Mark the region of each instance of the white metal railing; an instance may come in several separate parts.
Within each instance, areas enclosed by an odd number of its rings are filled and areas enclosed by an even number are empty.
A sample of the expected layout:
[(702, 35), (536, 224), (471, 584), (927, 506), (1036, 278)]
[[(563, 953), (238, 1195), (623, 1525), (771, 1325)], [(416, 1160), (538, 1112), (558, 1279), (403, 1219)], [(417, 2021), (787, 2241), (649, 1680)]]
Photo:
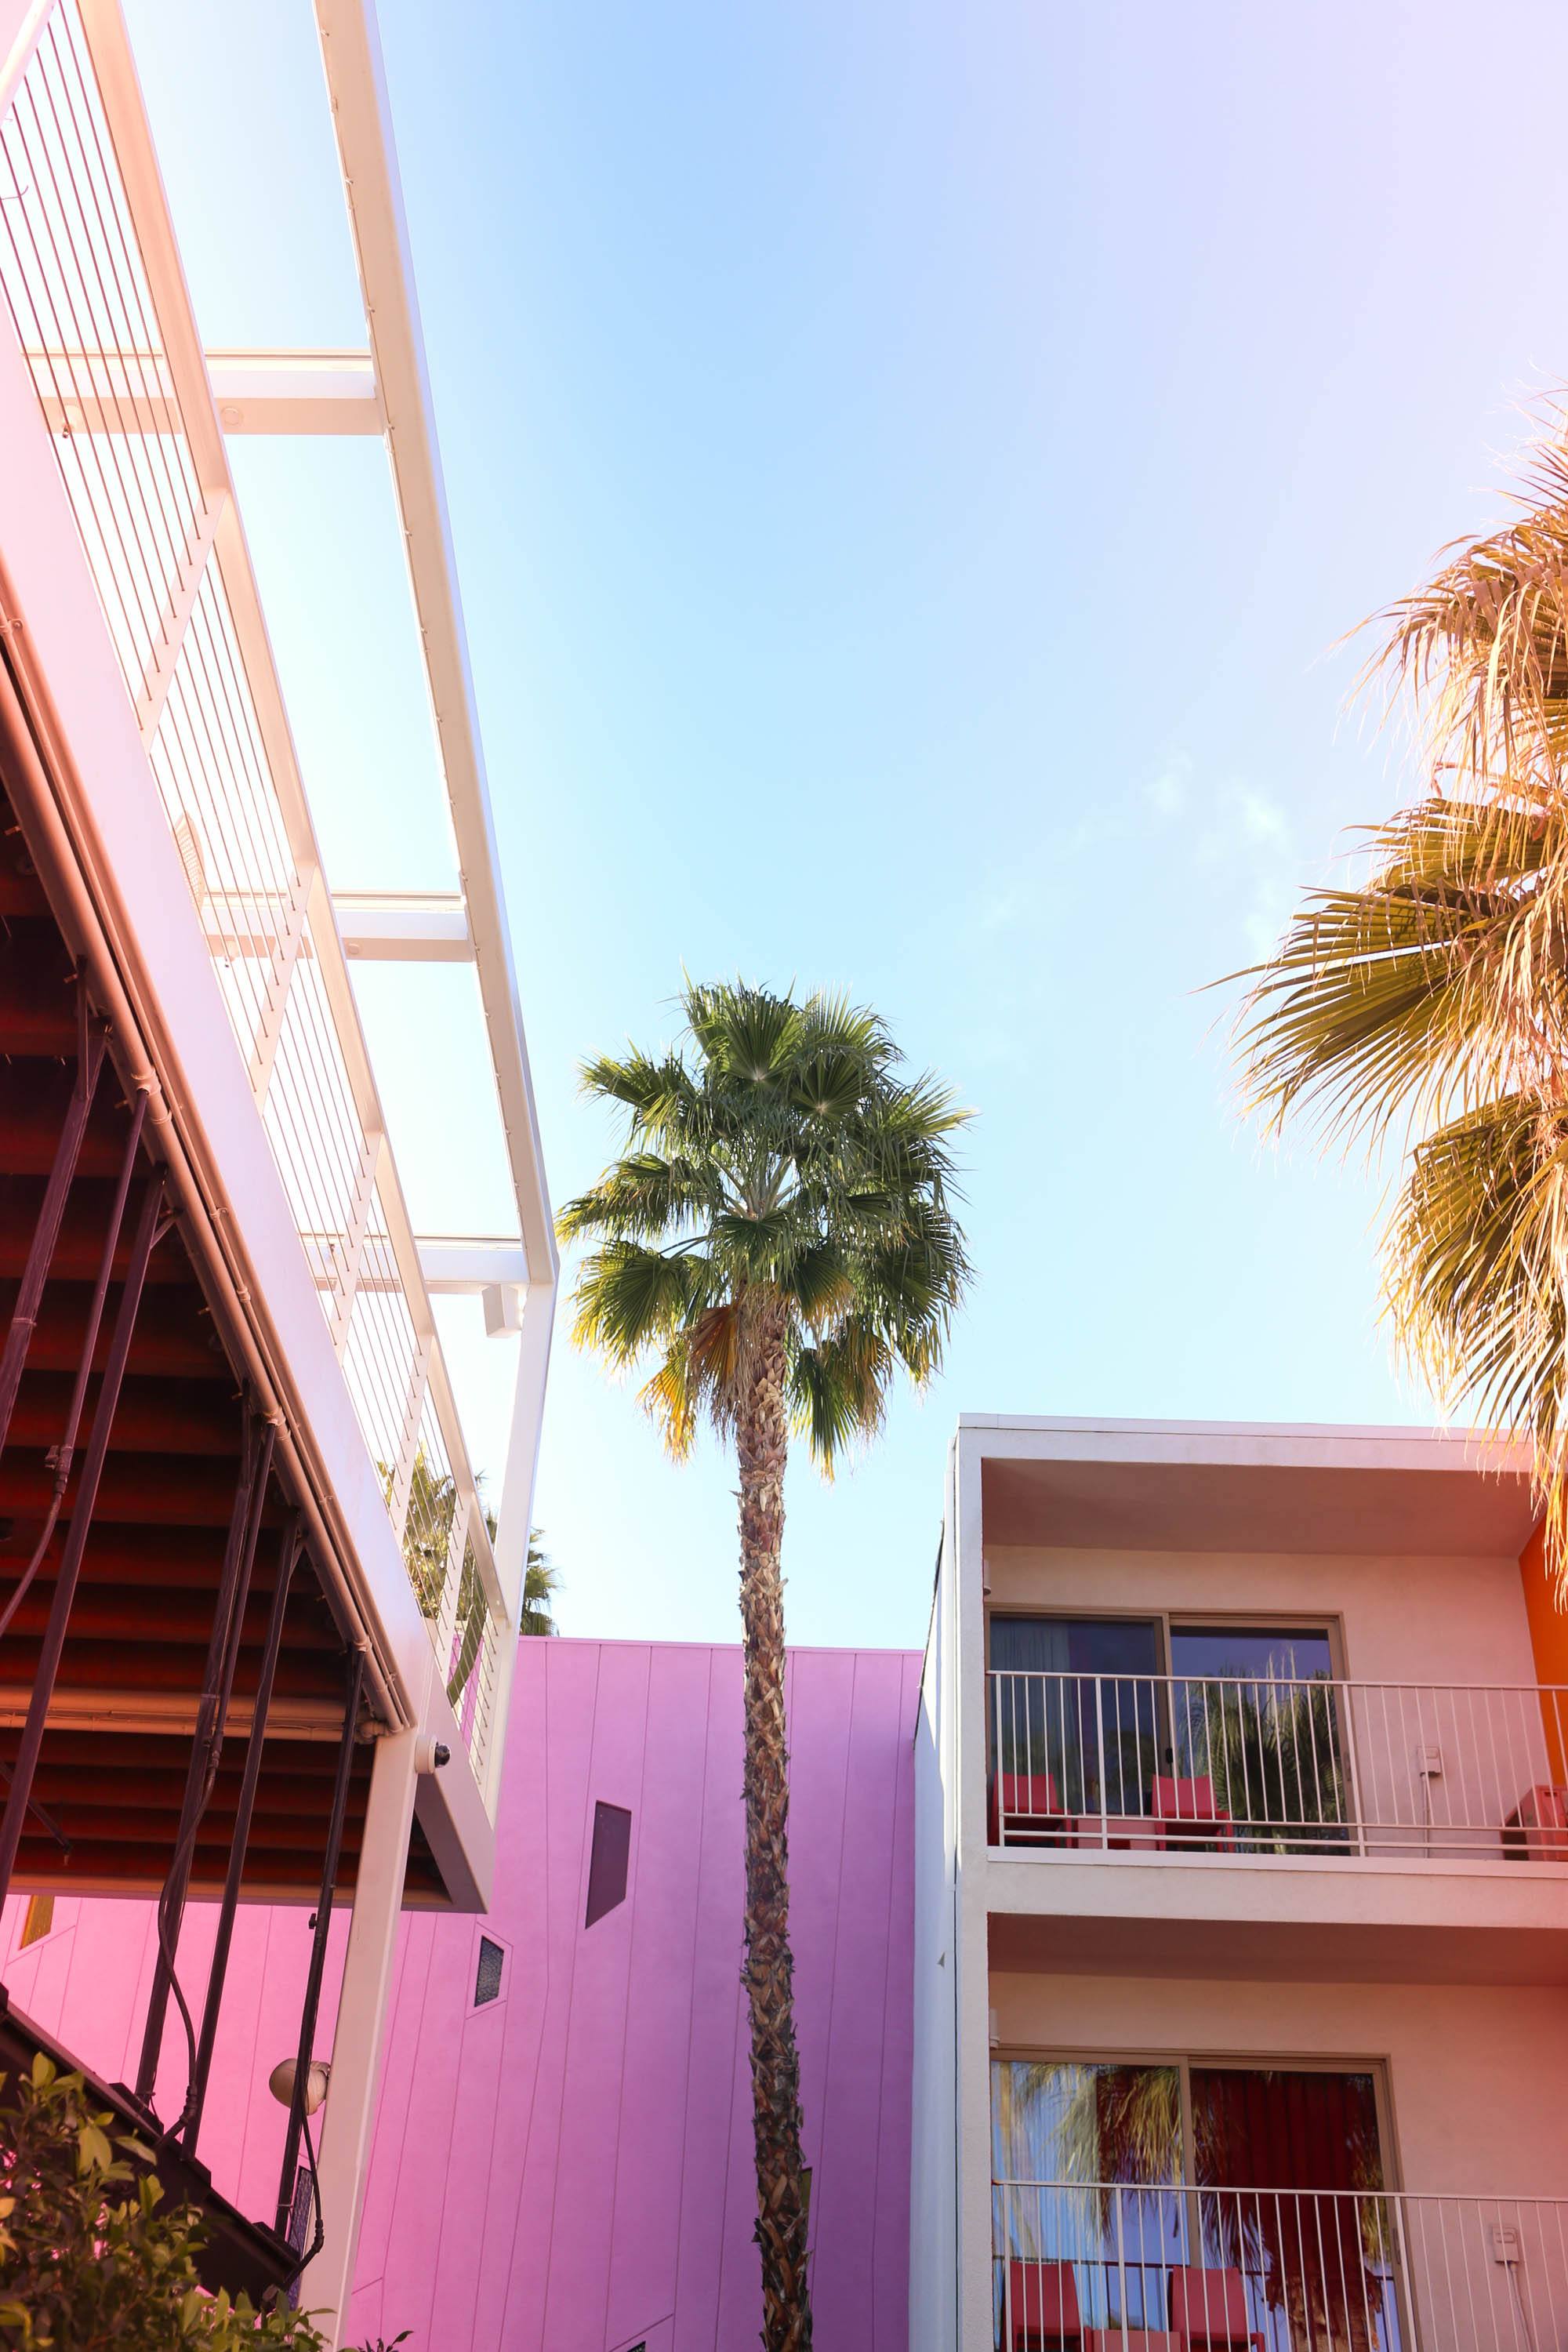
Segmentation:
[(22, 75), (0, 98), (0, 282), (28, 364), (165, 814), (386, 1503), (483, 1789), (495, 1671), (506, 1622), (490, 1543), (384, 1125), (270, 653), (208, 379), (118, 16), (109, 0), (61, 0), (44, 16)]
[(1568, 1799), (1563, 1786), (1568, 1747), (1568, 1688), (1544, 1685), (1461, 1685), (1356, 1682), (1273, 1674), (1195, 1677), (999, 1671), (989, 1674), (988, 1842), (1026, 1848), (1568, 1863)]
[(997, 2181), (993, 2188), (994, 2340), (1002, 2352), (1557, 2352), (1568, 2340), (1568, 2202), (1534, 2198)]

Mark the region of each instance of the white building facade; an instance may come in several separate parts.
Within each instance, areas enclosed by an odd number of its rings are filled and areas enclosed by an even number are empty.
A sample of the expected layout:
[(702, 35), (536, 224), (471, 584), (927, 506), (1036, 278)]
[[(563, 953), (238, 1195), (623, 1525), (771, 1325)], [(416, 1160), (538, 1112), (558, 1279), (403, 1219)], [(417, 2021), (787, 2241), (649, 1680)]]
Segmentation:
[(1528, 1482), (1517, 1455), (1420, 1432), (1163, 1425), (964, 1418), (955, 1437), (916, 1754), (917, 1851), (911, 2343), (921, 2352), (1253, 2345), (1269, 2351), (1542, 2347), (1568, 2340), (1568, 2139), (1559, 2092), (1568, 2057), (1568, 1837), (1563, 1792), (1568, 1696), (1542, 1678)]

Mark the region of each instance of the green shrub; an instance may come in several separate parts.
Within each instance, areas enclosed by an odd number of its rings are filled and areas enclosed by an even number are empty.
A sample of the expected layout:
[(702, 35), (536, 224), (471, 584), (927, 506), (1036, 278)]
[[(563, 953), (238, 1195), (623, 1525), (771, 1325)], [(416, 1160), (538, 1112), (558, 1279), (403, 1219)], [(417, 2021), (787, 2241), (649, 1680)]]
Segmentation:
[(204, 2239), (201, 2215), (195, 2206), (165, 2207), (161, 2184), (145, 2168), (153, 2152), (134, 2137), (115, 2132), (116, 2117), (90, 2106), (80, 2074), (62, 2074), (39, 2053), (29, 2077), (17, 2082), (16, 2102), (0, 2108), (0, 2346), (12, 2352), (248, 2352), (260, 2346), (324, 2352), (326, 2340), (304, 2314), (284, 2310), (258, 2315), (247, 2298), (208, 2294), (200, 2284), (195, 2257)]

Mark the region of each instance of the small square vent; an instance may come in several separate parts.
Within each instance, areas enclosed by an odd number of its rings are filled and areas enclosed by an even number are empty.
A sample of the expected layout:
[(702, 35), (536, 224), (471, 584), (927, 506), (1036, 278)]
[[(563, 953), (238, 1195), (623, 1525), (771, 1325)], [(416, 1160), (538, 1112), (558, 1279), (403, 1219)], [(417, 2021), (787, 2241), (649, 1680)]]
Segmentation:
[(479, 1938), (474, 1999), (475, 2008), (495, 2001), (500, 1995), (505, 1956), (503, 1947), (482, 1934)]

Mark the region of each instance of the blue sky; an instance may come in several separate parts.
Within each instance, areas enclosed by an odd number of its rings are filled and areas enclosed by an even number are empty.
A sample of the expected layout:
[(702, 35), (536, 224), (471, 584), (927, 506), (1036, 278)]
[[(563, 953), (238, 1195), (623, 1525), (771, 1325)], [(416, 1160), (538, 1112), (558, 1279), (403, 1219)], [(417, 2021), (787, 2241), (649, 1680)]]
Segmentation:
[[(1398, 749), (1345, 713), (1351, 625), (1414, 582), (1437, 544), (1495, 513), (1526, 404), (1568, 375), (1563, 11), (1506, 0), (1485, 43), (1452, 0), (1266, 11), (1246, 5), (427, 5), (384, 0), (383, 30), (477, 683), (552, 1183), (558, 1200), (595, 1175), (614, 1137), (573, 1086), (584, 1050), (668, 1036), (680, 971), (847, 987), (975, 1107), (965, 1184), (977, 1285), (940, 1384), (895, 1405), (884, 1442), (832, 1489), (791, 1472), (787, 1612), (797, 1641), (918, 1643), (923, 1638), (948, 1435), (959, 1410), (1368, 1421), (1425, 1413), (1395, 1382), (1377, 1320), (1374, 1182), (1259, 1146), (1237, 1122), (1214, 980), (1257, 956), (1352, 825), (1382, 815), (1402, 784)], [(438, 885), (447, 866), (379, 450), (342, 444), (239, 448), (241, 489), (329, 864), (342, 885)], [(130, 15), (209, 343), (356, 341), (357, 307), (306, 0), (238, 11), (135, 0)], [(569, 1632), (728, 1638), (734, 1627), (733, 1478), (718, 1454), (669, 1469), (634, 1401), (572, 1351), (560, 1333), (538, 1489)], [(417, 1215), (493, 1224), (503, 1187), (460, 1115), (483, 1081), (458, 973), (436, 1009), (389, 980), (366, 1003)], [(481, 1457), (499, 1461), (500, 1356), (457, 1334)]]

